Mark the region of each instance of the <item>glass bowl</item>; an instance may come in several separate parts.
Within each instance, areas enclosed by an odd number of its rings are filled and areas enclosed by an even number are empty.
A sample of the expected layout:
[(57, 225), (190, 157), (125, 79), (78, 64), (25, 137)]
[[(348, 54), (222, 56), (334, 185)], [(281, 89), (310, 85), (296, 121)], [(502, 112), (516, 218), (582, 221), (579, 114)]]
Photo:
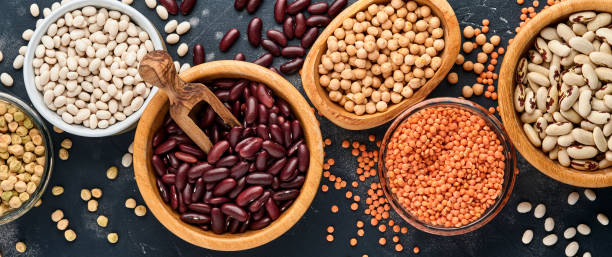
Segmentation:
[[(518, 171), (516, 168), (516, 152), (505, 131), (502, 125), (498, 119), (481, 106), (470, 101), (457, 98), (442, 97), (427, 100), (419, 103), (404, 111), (392, 124), (387, 131), (383, 139), (379, 153), (378, 172), (381, 185), (386, 197), (395, 211), (405, 220), (410, 224), (418, 229), (428, 233), (446, 236), (450, 236), (464, 234), (475, 230), (483, 226), (493, 219), (500, 211), (507, 202), (512, 191)], [(464, 226), (458, 227), (444, 227), (432, 225), (419, 220), (403, 207), (399, 202), (396, 196), (391, 192), (384, 159), (385, 160), (388, 142), (395, 131), (409, 117), (413, 114), (421, 110), (433, 107), (446, 107), (459, 108), (469, 112), (483, 119), (492, 131), (496, 133), (504, 149), (505, 163), (504, 178), (500, 195), (490, 207), (486, 209), (480, 218)]]
[(42, 196), (47, 186), (52, 173), (53, 163), (53, 146), (50, 134), (45, 124), (39, 115), (27, 104), (16, 97), (5, 93), (0, 93), (0, 101), (7, 102), (17, 107), (27, 115), (33, 122), (35, 126), (40, 132), (42, 136), (45, 149), (45, 160), (44, 171), (40, 183), (37, 188), (31, 196), (29, 200), (22, 204), (22, 206), (16, 209), (8, 211), (1, 216), (0, 217), (0, 225), (8, 223), (17, 219), (29, 211)]

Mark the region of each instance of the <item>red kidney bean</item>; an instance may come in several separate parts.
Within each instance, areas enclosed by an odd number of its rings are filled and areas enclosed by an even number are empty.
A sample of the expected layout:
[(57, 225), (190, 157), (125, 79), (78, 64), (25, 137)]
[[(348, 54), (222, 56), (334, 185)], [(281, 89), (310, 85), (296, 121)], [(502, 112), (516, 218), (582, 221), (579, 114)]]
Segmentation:
[(269, 173), (273, 175), (277, 175), (285, 165), (287, 161), (287, 159), (286, 158), (282, 158), (278, 160), (277, 160), (271, 165), (269, 167), (267, 171)]
[(249, 229), (254, 230), (258, 230), (263, 228), (267, 226), (271, 223), (272, 219), (271, 221), (270, 217), (265, 217), (254, 221), (249, 224)]
[(201, 162), (191, 167), (188, 172), (188, 177), (192, 179), (194, 178), (201, 177), (202, 173), (213, 168), (215, 167), (206, 162)]
[[(256, 132), (257, 136), (261, 138), (265, 141), (265, 140), (269, 140), (269, 134), (267, 126), (263, 124), (259, 124), (256, 128)], [(261, 107), (263, 106), (264, 105), (258, 105)], [(260, 107), (260, 112), (261, 110), (261, 108)], [(266, 108), (264, 107), (263, 107), (264, 109)]]
[(249, 205), (248, 210), (251, 212), (258, 212), (264, 205), (271, 195), (270, 191), (265, 191), (259, 198), (254, 201)]
[(199, 225), (202, 224), (206, 224), (210, 223), (211, 219), (209, 216), (203, 214), (197, 213), (183, 213), (180, 217), (181, 220), (187, 223)]
[(257, 118), (257, 107), (258, 103), (256, 98), (253, 96), (249, 96), (246, 101), (245, 116), (244, 115), (246, 124), (250, 124), (254, 123)]
[(175, 186), (173, 185), (171, 186), (170, 187), (170, 202), (172, 209), (177, 210), (179, 206), (179, 197)]
[(177, 151), (178, 152), (174, 152), (174, 156), (178, 159), (184, 162), (191, 163), (196, 163), (198, 159), (195, 156), (188, 153)]
[[(258, 124), (265, 126), (266, 123), (267, 125), (268, 117), (269, 115), (268, 110), (263, 104), (259, 104), (258, 109)], [(267, 126), (266, 128), (266, 133), (265, 138), (262, 136), (261, 136), (264, 140), (269, 139), (269, 136), (267, 132)]]
[(231, 219), (228, 228), (228, 232), (233, 234), (238, 233), (238, 232), (240, 228), (242, 223), (234, 219)]
[(277, 190), (280, 186), (280, 182), (278, 178), (279, 177), (274, 177), (273, 182), (271, 186), (274, 189), (272, 190)]
[(255, 12), (261, 4), (262, 0), (248, 0), (247, 7), (246, 5), (247, 12), (251, 14)]
[(268, 67), (272, 64), (273, 60), (273, 55), (269, 53), (263, 55), (254, 61), (253, 62), (253, 63), (264, 67)]
[(168, 185), (175, 184), (176, 180), (176, 174), (166, 174), (161, 177), (161, 180), (163, 183)]
[(159, 144), (163, 142), (166, 136), (166, 134), (165, 130), (161, 129), (159, 129), (154, 135), (152, 139), (152, 143), (153, 147), (157, 147)]
[(259, 151), (261, 152), (257, 153), (255, 164), (255, 166), (256, 170), (261, 171), (266, 169), (267, 167), (267, 163), (269, 155), (268, 152), (264, 151)]
[(230, 132), (229, 135), (228, 139), (232, 147), (235, 147), (239, 140), (242, 133), (243, 128), (241, 127), (233, 127)]
[(245, 55), (242, 53), (237, 53), (234, 57), (233, 59), (239, 61), (245, 61), (246, 59)]
[(201, 201), (203, 196), (205, 192), (205, 186), (204, 182), (202, 178), (198, 178), (194, 185), (193, 193), (191, 197), (191, 202), (197, 202)]
[(173, 122), (166, 126), (166, 132), (169, 134), (177, 134), (180, 130), (180, 129), (176, 123)]
[(270, 53), (271, 55), (276, 56), (280, 56), (281, 51), (279, 47), (273, 41), (268, 39), (265, 39), (261, 41), (261, 43), (262, 47)]
[(314, 27), (322, 27), (327, 25), (332, 20), (328, 17), (323, 15), (312, 15), (306, 20), (306, 24), (309, 26)]
[(234, 199), (242, 192), (246, 185), (246, 179), (244, 176), (237, 181), (237, 185), (235, 186), (233, 190), (228, 193), (228, 197), (232, 199)]
[(202, 127), (209, 127), (213, 122), (216, 116), (216, 114), (213, 109), (209, 106), (208, 106), (204, 112), (204, 113), (200, 120), (199, 126)]
[(219, 87), (223, 89), (229, 89), (233, 87), (236, 83), (234, 80), (230, 79), (220, 79), (222, 80), (217, 80), (212, 84), (216, 87)]
[(179, 194), (179, 203), (178, 201), (179, 205), (178, 210), (179, 214), (181, 214), (187, 211), (187, 208), (184, 202), (183, 195), (181, 194)]
[(246, 7), (247, 3), (248, 0), (235, 0), (234, 4), (234, 8), (239, 11), (241, 11)]
[(295, 17), (295, 23), (294, 36), (297, 38), (302, 38), (307, 28), (306, 24), (306, 20), (305, 16), (301, 13), (298, 13)]
[(282, 47), (288, 46), (287, 45), (288, 41), (284, 34), (284, 33), (274, 29), (268, 29), (266, 33), (267, 37)]
[(305, 177), (301, 175), (298, 175), (296, 178), (288, 182), (283, 182), (279, 184), (280, 189), (281, 188), (288, 189), (299, 188), (303, 185), (305, 181)]
[(307, 11), (311, 14), (322, 14), (327, 12), (329, 6), (327, 2), (318, 2), (310, 5), (307, 9)]
[(203, 214), (210, 214), (212, 207), (209, 205), (205, 203), (192, 203), (187, 206), (189, 210), (190, 210)]
[(180, 167), (180, 162), (173, 154), (169, 153), (167, 156), (169, 162), (171, 167), (175, 169), (178, 169), (179, 165)]
[(270, 132), (272, 140), (279, 144), (283, 145), (284, 143), (283, 144), (284, 136), (281, 127), (276, 124), (271, 124), (269, 127)]
[(297, 157), (293, 157), (288, 160), (286, 164), (281, 171), (280, 175), (279, 179), (283, 182), (289, 181), (291, 180), (295, 177), (297, 169), (298, 163), (298, 159)]
[(219, 181), (229, 176), (229, 169), (221, 167), (222, 168), (215, 168), (207, 171), (202, 174), (203, 181), (208, 183), (210, 182), (214, 182)]
[(255, 47), (259, 46), (261, 39), (261, 32), (263, 23), (260, 17), (255, 17), (249, 22), (248, 26), (247, 31), (248, 40), (251, 45)]
[(177, 187), (177, 191), (180, 192), (184, 189), (187, 183), (187, 174), (189, 170), (190, 166), (189, 164), (185, 163), (184, 163), (179, 166), (176, 176), (175, 186)]
[(287, 39), (293, 39), (294, 35), (294, 20), (292, 17), (288, 17), (284, 20), (283, 25), (283, 32)]
[(269, 216), (272, 220), (276, 220), (280, 215), (280, 211), (278, 207), (272, 198), (268, 198), (265, 204), (265, 208)]
[(290, 123), (287, 121), (286, 121), (282, 123), (281, 126), (283, 132), (284, 138), (284, 144), (287, 148), (288, 147), (291, 145), (292, 140)]
[(228, 30), (221, 40), (219, 45), (219, 49), (223, 52), (225, 52), (229, 50), (229, 49), (239, 37), (240, 35), (240, 31), (235, 28), (231, 28), (233, 29)]
[(246, 211), (237, 205), (232, 203), (224, 203), (221, 207), (222, 213), (232, 218), (241, 222), (246, 222), (248, 218), (248, 215)]
[(207, 198), (206, 203), (213, 205), (219, 205), (230, 201), (230, 199), (226, 197), (212, 197), (208, 199)]
[(223, 140), (214, 144), (210, 149), (207, 158), (208, 163), (213, 164), (215, 164), (225, 152), (229, 149), (230, 145), (229, 141)]
[(158, 190), (160, 193), (160, 195), (164, 202), (168, 203), (169, 201), (169, 194), (167, 189), (163, 182), (159, 179), (156, 179), (156, 183)]
[(245, 80), (238, 83), (230, 90), (229, 101), (235, 101), (239, 99), (241, 97), (244, 90), (248, 82)]
[(254, 138), (254, 139), (250, 141), (246, 144), (239, 150), (239, 154), (242, 158), (246, 158), (254, 156), (261, 148), (263, 141), (261, 138)]
[(157, 146), (154, 151), (156, 155), (160, 155), (168, 152), (177, 146), (177, 140), (172, 138), (170, 138)]
[(287, 154), (288, 156), (292, 156), (296, 153), (297, 153), (299, 145), (302, 143), (303, 143), (303, 139), (301, 139), (291, 145), (288, 149)]
[(255, 185), (271, 185), (273, 180), (273, 178), (272, 174), (260, 172), (254, 172), (246, 176), (246, 181), (248, 184)]
[(287, 189), (289, 190), (284, 190), (273, 193), (271, 198), (277, 201), (283, 201), (295, 199), (299, 194), (299, 190), (295, 189)]
[(280, 70), (285, 74), (291, 74), (297, 72), (302, 66), (304, 62), (304, 59), (300, 57), (299, 57), (292, 60), (286, 62), (280, 66)]
[(231, 167), (235, 165), (239, 160), (240, 159), (236, 156), (234, 155), (230, 155), (222, 158), (216, 163), (216, 167)]
[(185, 187), (182, 192), (183, 202), (187, 205), (191, 203), (191, 198), (193, 193), (193, 189), (191, 185), (192, 184), (187, 183)]
[(166, 172), (167, 169), (165, 164), (164, 163), (162, 158), (158, 155), (153, 155), (151, 159), (152, 165), (154, 170), (158, 176), (163, 176)]
[(309, 0), (296, 0), (287, 6), (287, 13), (294, 15), (304, 10), (309, 6), (311, 1)]
[(235, 201), (238, 206), (245, 206), (262, 195), (263, 191), (263, 187), (258, 185), (254, 186), (252, 186), (245, 189), (236, 197)]
[(340, 13), (344, 8), (347, 4), (347, 0), (334, 0), (330, 5), (327, 12), (329, 17), (334, 17)]
[(274, 97), (271, 96), (267, 89), (265, 85), (261, 83), (259, 83), (255, 94), (260, 103), (262, 103), (265, 107), (270, 108), (274, 105), (275, 102)]
[(203, 201), (206, 203), (208, 203), (211, 198), (213, 198), (213, 196), (212, 191), (208, 190), (208, 186), (212, 184), (213, 185), (215, 184), (210, 183), (205, 185), (207, 190), (204, 194)]
[(300, 57), (304, 56), (306, 54), (306, 50), (302, 47), (298, 46), (286, 46), (288, 47), (284, 47), (281, 51), (281, 54), (282, 56), (287, 58)]
[(278, 102), (278, 107), (280, 112), (286, 117), (290, 117), (291, 115), (291, 110), (289, 104), (285, 101), (283, 99), (279, 99)]
[(230, 97), (230, 90), (217, 90), (215, 93), (216, 96), (222, 101), (228, 101)]
[(308, 169), (309, 165), (310, 158), (310, 154), (305, 144), (300, 144), (298, 148), (298, 157), (299, 161), (298, 168), (301, 172), (305, 172)]
[(291, 130), (294, 141), (300, 138), (302, 138), (302, 129), (299, 120), (293, 120), (291, 123)]
[(274, 18), (277, 23), (280, 24), (282, 23), (285, 17), (286, 10), (287, 6), (287, 0), (276, 0), (276, 2), (274, 8)]
[(198, 43), (197, 45), (196, 43), (193, 49), (193, 66), (198, 65), (205, 62), (205, 52), (204, 47), (200, 44)]
[(180, 11), (182, 15), (188, 15), (193, 9), (196, 3), (196, 0), (182, 0), (181, 4), (180, 5)]
[(241, 161), (233, 167), (231, 168), (230, 172), (230, 176), (235, 179), (237, 179), (245, 175), (248, 170), (249, 166), (249, 163), (245, 161)]
[(285, 202), (280, 206), (279, 210), (282, 212), (284, 212), (286, 210), (293, 204), (294, 200), (290, 200)]
[(212, 191), (214, 196), (222, 196), (228, 193), (237, 186), (237, 181), (233, 178), (225, 178), (216, 184)]
[(204, 158), (205, 154), (205, 153), (198, 148), (192, 145), (182, 143), (184, 144), (179, 144), (179, 148), (182, 152), (190, 154), (198, 158)]
[(178, 6), (176, 0), (158, 0), (158, 2), (164, 6), (170, 14), (174, 15), (178, 14)]
[(284, 147), (270, 140), (267, 140), (262, 143), (262, 148), (273, 157), (276, 158), (281, 158), (285, 156), (286, 152)]
[(318, 35), (318, 29), (315, 27), (311, 27), (313, 28), (308, 29), (304, 35), (301, 40), (301, 46), (305, 48), (310, 48), (310, 47), (314, 42), (316, 39)]
[(225, 220), (226, 220), (220, 208), (212, 208), (211, 213), (211, 228), (213, 232), (217, 234), (221, 234), (225, 232), (226, 230), (226, 224)]

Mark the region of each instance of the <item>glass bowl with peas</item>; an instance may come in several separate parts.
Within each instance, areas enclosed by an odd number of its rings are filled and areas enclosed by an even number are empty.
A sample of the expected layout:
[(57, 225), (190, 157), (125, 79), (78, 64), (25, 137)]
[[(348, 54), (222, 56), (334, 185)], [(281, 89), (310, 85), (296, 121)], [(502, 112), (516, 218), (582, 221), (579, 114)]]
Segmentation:
[(0, 93), (0, 225), (8, 223), (22, 216), (35, 206), (40, 199), (48, 183), (51, 174), (53, 163), (52, 143), (49, 132), (40, 116), (30, 107), (26, 103), (15, 97), (5, 93)]
[(389, 204), (407, 222), (418, 229), (428, 233), (446, 236), (463, 234), (476, 230), (491, 221), (501, 210), (508, 200), (516, 179), (516, 152), (499, 120), (490, 112), (481, 106), (470, 101), (457, 98), (442, 97), (426, 100), (404, 111), (392, 124), (384, 136), (379, 153), (378, 169), (381, 186)]

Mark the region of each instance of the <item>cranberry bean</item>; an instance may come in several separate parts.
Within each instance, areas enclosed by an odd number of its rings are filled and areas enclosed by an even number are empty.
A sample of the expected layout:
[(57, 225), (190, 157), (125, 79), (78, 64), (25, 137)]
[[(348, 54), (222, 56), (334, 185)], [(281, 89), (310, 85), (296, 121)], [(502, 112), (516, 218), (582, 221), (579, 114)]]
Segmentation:
[(254, 156), (257, 152), (261, 149), (263, 141), (261, 138), (254, 138), (254, 139), (250, 141), (246, 144), (239, 150), (239, 154), (242, 158), (246, 158)]
[(287, 189), (289, 190), (284, 190), (276, 192), (272, 195), (272, 199), (276, 200), (277, 201), (283, 201), (295, 199), (299, 194), (299, 190), (295, 189)]
[(153, 155), (151, 159), (152, 165), (154, 170), (158, 176), (163, 176), (166, 172), (167, 169), (165, 164), (164, 163), (162, 158), (158, 155)]
[(267, 226), (271, 223), (272, 219), (271, 221), (270, 217), (267, 217), (257, 220), (254, 221), (249, 224), (249, 229), (254, 230), (258, 230), (263, 228)]
[(261, 43), (262, 47), (274, 56), (280, 56), (281, 51), (279, 47), (273, 41), (268, 39), (265, 39), (261, 41)]
[(207, 158), (208, 163), (213, 164), (215, 164), (225, 152), (229, 149), (230, 145), (229, 141), (225, 140), (223, 140), (218, 142), (211, 147), (209, 152)]
[(239, 138), (240, 139), (243, 129), (242, 127), (233, 127), (230, 132), (229, 135), (228, 139), (232, 147), (235, 147), (238, 142)]
[(255, 172), (246, 176), (246, 181), (248, 184), (255, 185), (271, 185), (273, 180), (273, 178), (272, 174), (260, 172)]
[(256, 170), (261, 171), (265, 170), (267, 167), (267, 163), (269, 155), (268, 152), (264, 151), (259, 151), (261, 152), (257, 153), (255, 164), (255, 166)]
[(294, 36), (297, 38), (302, 38), (307, 28), (306, 24), (306, 20), (305, 16), (301, 13), (298, 13), (295, 17), (295, 23)]
[(178, 14), (178, 6), (176, 0), (158, 0), (158, 2), (164, 6), (170, 14), (174, 15)]
[(188, 209), (202, 214), (210, 214), (212, 208), (211, 207), (211, 206), (205, 203), (193, 203), (189, 205), (188, 204)]
[(272, 198), (268, 198), (265, 204), (265, 208), (269, 216), (272, 220), (276, 220), (280, 215), (280, 211), (278, 207)]
[(287, 121), (286, 121), (282, 123), (281, 126), (283, 132), (284, 138), (284, 144), (287, 148), (288, 147), (290, 146), (292, 141), (291, 130), (291, 126), (289, 122)]
[(229, 155), (222, 158), (216, 163), (216, 167), (231, 167), (235, 165), (239, 160), (239, 159), (237, 156), (233, 155)]
[(197, 157), (188, 153), (177, 151), (178, 152), (174, 152), (174, 156), (178, 159), (184, 162), (191, 163), (196, 163), (197, 161)]
[(318, 35), (318, 29), (315, 27), (311, 27), (313, 28), (308, 29), (304, 35), (301, 40), (301, 46), (305, 48), (308, 48), (313, 44), (316, 39)]
[(228, 193), (237, 186), (237, 181), (233, 178), (226, 178), (217, 183), (212, 191), (214, 196), (222, 196)]
[(193, 193), (191, 197), (191, 202), (197, 202), (201, 201), (203, 196), (204, 196), (205, 190), (205, 186), (204, 182), (202, 178), (198, 178), (194, 185), (194, 188)]
[(298, 159), (297, 157), (293, 157), (288, 160), (286, 164), (281, 171), (279, 179), (284, 182), (292, 180), (297, 174)]
[(175, 184), (176, 180), (176, 174), (166, 174), (161, 177), (161, 180), (163, 183), (168, 185)]
[(248, 2), (246, 8), (248, 13), (251, 14), (255, 12), (261, 4), (262, 0), (248, 0)]
[(226, 224), (225, 220), (226, 220), (220, 208), (219, 208), (214, 207), (211, 211), (211, 228), (213, 232), (217, 234), (221, 234), (225, 232), (226, 230)]
[(206, 200), (205, 199), (206, 203), (213, 205), (219, 205), (230, 201), (230, 199), (226, 197), (212, 197), (210, 198)]
[(234, 8), (238, 11), (241, 11), (246, 7), (247, 3), (248, 0), (235, 0), (234, 4)]
[(210, 223), (211, 219), (209, 216), (203, 214), (197, 213), (183, 213), (180, 217), (181, 220), (187, 223), (199, 225), (202, 224), (206, 224)]
[(238, 205), (231, 203), (224, 203), (221, 207), (222, 213), (232, 218), (241, 222), (246, 222), (248, 217), (248, 215), (246, 211), (238, 206)]
[(281, 51), (281, 54), (282, 56), (287, 58), (300, 57), (305, 55), (306, 54), (306, 50), (302, 47), (298, 46), (286, 46), (288, 47), (284, 47)]
[(193, 9), (196, 3), (196, 0), (182, 0), (181, 4), (180, 5), (180, 11), (182, 15), (188, 15)]
[(255, 17), (249, 22), (248, 26), (247, 33), (249, 43), (253, 46), (256, 47), (260, 44), (261, 38), (261, 32), (263, 23), (261, 19), (259, 17)]
[(254, 201), (249, 205), (248, 210), (251, 212), (258, 212), (264, 205), (269, 198), (270, 198), (271, 194), (269, 191), (265, 191), (259, 198)]
[(273, 175), (277, 175), (285, 165), (287, 161), (287, 159), (286, 158), (282, 158), (272, 163), (274, 164), (270, 165), (267, 172)]
[(329, 6), (327, 2), (318, 2), (310, 5), (307, 9), (307, 11), (311, 14), (322, 14), (327, 12)]
[(309, 26), (314, 27), (322, 27), (327, 25), (332, 20), (328, 17), (323, 15), (312, 15), (306, 20), (306, 24)]
[(291, 123), (291, 130), (294, 141), (298, 139), (302, 138), (302, 129), (299, 120), (293, 120)]
[(255, 64), (257, 64), (264, 67), (268, 67), (272, 64), (273, 60), (273, 55), (269, 53), (263, 55), (254, 61), (252, 62)]
[(201, 162), (191, 167), (188, 172), (188, 178), (195, 179), (193, 178), (201, 177), (201, 175), (205, 172), (215, 167), (206, 162)]
[(246, 59), (245, 55), (242, 53), (237, 53), (234, 57), (233, 59), (239, 61), (245, 61)]
[(311, 1), (309, 0), (296, 0), (287, 6), (287, 13), (294, 15), (304, 10), (309, 6)]
[(298, 157), (299, 161), (298, 168), (301, 172), (305, 172), (308, 168), (309, 167), (310, 155), (309, 151), (305, 144), (300, 144), (298, 148)]
[(193, 189), (191, 185), (192, 184), (187, 183), (185, 186), (185, 187), (182, 192), (183, 202), (187, 205), (191, 203), (191, 198), (193, 193)]
[(187, 174), (190, 168), (190, 164), (184, 163), (179, 166), (176, 176), (175, 186), (177, 187), (177, 191), (180, 192), (184, 189), (187, 183)]
[(302, 66), (304, 62), (304, 59), (300, 57), (299, 57), (292, 60), (286, 62), (280, 66), (280, 70), (285, 74), (291, 74), (297, 72)]
[(286, 152), (284, 147), (270, 140), (267, 140), (262, 143), (262, 148), (273, 157), (276, 158), (281, 158), (285, 156)]
[(263, 187), (258, 185), (254, 186), (252, 186), (245, 189), (236, 197), (235, 201), (238, 206), (245, 206), (262, 195), (263, 191)]
[[(264, 124), (267, 124), (269, 113), (268, 114), (268, 109), (263, 104), (259, 104), (258, 109), (258, 122), (260, 125), (265, 126)], [(269, 139), (269, 136), (267, 132), (267, 126), (266, 128), (266, 133), (265, 138), (262, 136), (261, 136), (264, 140)]]
[(266, 33), (267, 37), (272, 40), (276, 43), (282, 47), (285, 47), (287, 44), (287, 39), (283, 33), (277, 30), (273, 29), (269, 29)]
[(167, 189), (163, 182), (159, 179), (156, 179), (156, 183), (158, 190), (160, 193), (160, 195), (164, 202), (168, 203), (169, 201), (169, 194)]
[(301, 175), (298, 175), (296, 178), (288, 182), (283, 182), (278, 185), (282, 188), (289, 189), (295, 188), (299, 188), (303, 185), (305, 181), (305, 177)]
[(207, 171), (202, 174), (202, 179), (203, 177), (204, 182), (215, 182), (223, 179), (229, 176), (229, 169), (225, 168), (221, 167), (223, 168), (215, 168)]
[(160, 155), (168, 152), (178, 145), (176, 144), (178, 144), (176, 139), (171, 138), (160, 144), (156, 147), (154, 152), (155, 152), (156, 155)]
[(229, 197), (232, 199), (234, 199), (242, 192), (246, 185), (246, 179), (244, 176), (237, 181), (237, 185), (235, 186), (233, 190), (228, 193), (228, 197)]
[(276, 0), (276, 2), (274, 8), (274, 17), (275, 21), (279, 24), (281, 24), (285, 17), (286, 10), (287, 6), (287, 0)]
[(205, 51), (203, 45), (199, 44), (195, 44), (193, 50), (193, 66), (198, 65), (205, 62)]
[(170, 201), (171, 207), (175, 210), (177, 210), (179, 206), (179, 197), (175, 186), (173, 185), (171, 186), (170, 187)]
[(336, 0), (332, 2), (328, 9), (328, 13), (327, 11), (329, 17), (334, 17), (340, 13), (344, 8), (347, 4), (347, 0)]
[(154, 135), (152, 139), (152, 143), (153, 147), (157, 147), (160, 144), (165, 140), (166, 134), (165, 130), (161, 129), (159, 129)]
[(193, 145), (182, 143), (184, 144), (179, 144), (179, 148), (181, 152), (187, 153), (192, 155), (198, 158), (204, 158), (205, 155), (206, 154), (197, 147)]
[(252, 96), (247, 98), (246, 102), (245, 115), (245, 123), (250, 124), (254, 123), (257, 118), (257, 107), (258, 103), (256, 97)]
[(283, 32), (287, 39), (293, 39), (294, 35), (294, 20), (292, 17), (288, 17), (284, 20), (283, 25)]
[(221, 40), (219, 45), (219, 49), (223, 52), (225, 52), (229, 50), (229, 49), (239, 37), (241, 33), (235, 28), (231, 28), (233, 29), (228, 30)]

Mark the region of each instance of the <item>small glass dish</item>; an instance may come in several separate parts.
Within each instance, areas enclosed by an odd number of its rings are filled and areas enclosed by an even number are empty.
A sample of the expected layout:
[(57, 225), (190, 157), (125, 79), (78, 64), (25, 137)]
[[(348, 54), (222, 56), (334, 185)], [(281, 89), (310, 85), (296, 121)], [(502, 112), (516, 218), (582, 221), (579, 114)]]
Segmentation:
[(42, 118), (27, 104), (18, 98), (8, 94), (0, 92), (0, 102), (5, 102), (13, 105), (17, 107), (27, 115), (33, 122), (35, 126), (40, 132), (42, 136), (45, 149), (45, 160), (44, 171), (40, 183), (34, 192), (30, 197), (30, 199), (23, 203), (22, 206), (16, 209), (8, 211), (1, 216), (0, 217), (0, 225), (6, 224), (19, 218), (30, 210), (42, 196), (47, 186), (52, 173), (53, 163), (53, 146), (50, 134)]
[[(475, 230), (483, 226), (492, 220), (501, 210), (507, 202), (513, 189), (518, 171), (516, 168), (516, 152), (500, 121), (481, 106), (470, 101), (457, 98), (443, 97), (426, 100), (419, 103), (404, 111), (392, 124), (387, 131), (383, 139), (379, 153), (378, 172), (380, 183), (386, 197), (395, 211), (405, 220), (414, 227), (425, 232), (438, 235), (449, 236), (464, 234)], [(496, 133), (504, 149), (505, 163), (504, 178), (500, 196), (496, 199), (495, 203), (486, 210), (481, 217), (470, 223), (464, 226), (458, 227), (442, 227), (429, 224), (419, 220), (404, 209), (390, 189), (385, 164), (387, 145), (392, 135), (399, 126), (404, 123), (407, 118), (418, 111), (433, 107), (446, 107), (459, 108), (468, 111), (484, 120), (489, 127)]]

